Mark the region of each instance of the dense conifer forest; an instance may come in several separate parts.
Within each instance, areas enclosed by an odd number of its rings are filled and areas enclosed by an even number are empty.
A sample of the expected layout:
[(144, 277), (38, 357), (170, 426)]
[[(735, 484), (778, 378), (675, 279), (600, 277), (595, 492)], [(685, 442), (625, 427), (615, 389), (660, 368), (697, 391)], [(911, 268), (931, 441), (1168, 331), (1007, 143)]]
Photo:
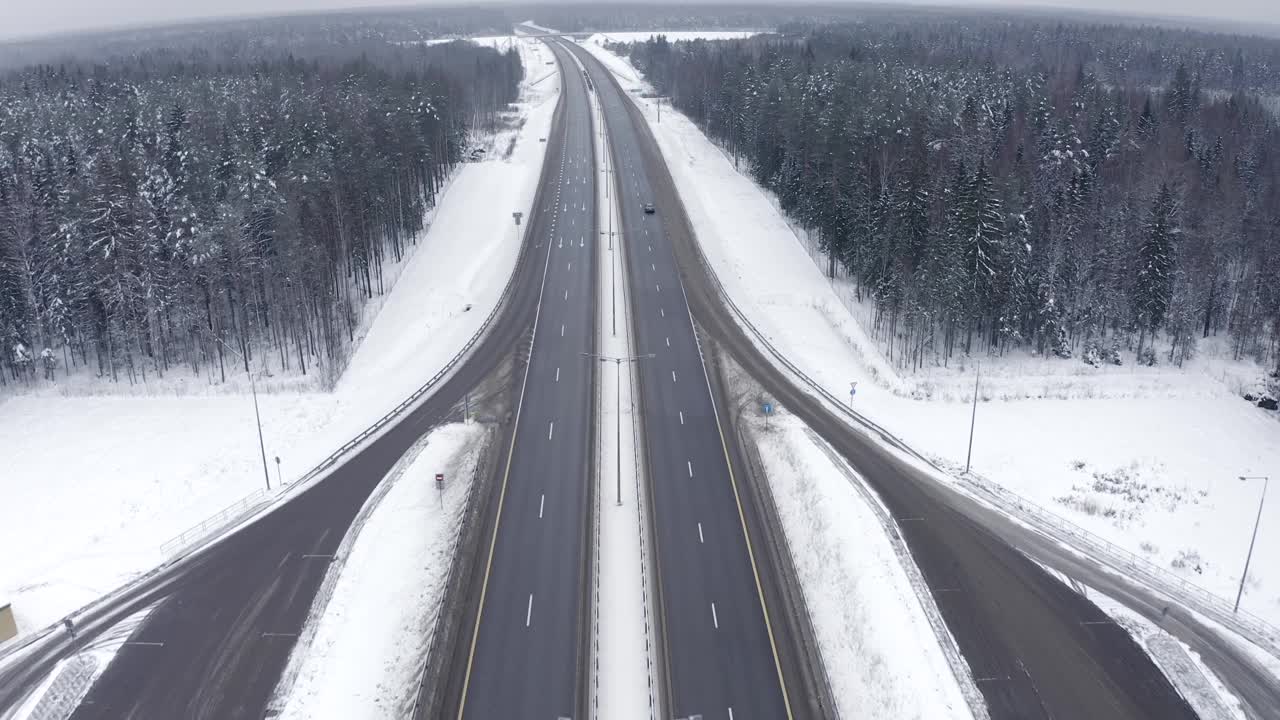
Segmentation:
[(25, 44), (18, 55), (50, 59), (0, 73), (0, 383), (25, 382), (88, 370), (109, 382), (138, 383), (174, 372), (225, 380), (229, 365), (315, 375), (326, 385), (342, 370), (363, 301), (384, 291), (383, 265), (405, 256), (449, 171), (462, 160), (471, 134), (493, 124), (498, 113), (515, 99), (523, 71), (518, 56), (461, 42), (427, 46), (415, 40), (445, 31), (468, 32), (477, 21), (443, 27), (437, 17), (421, 14), (372, 19), (343, 16), (232, 23), (206, 28), (111, 34), (82, 41), (89, 54), (68, 41)]
[(1280, 330), (1280, 41), (1136, 26), (1077, 24), (1026, 19), (886, 16), (855, 23), (786, 26), (779, 34), (738, 41), (672, 43), (661, 37), (615, 50), (628, 54), (652, 84), (778, 197), (784, 210), (819, 237), (832, 274), (846, 274), (874, 307), (875, 333), (894, 361), (904, 368), (946, 363), (957, 354), (1000, 353), (1016, 348), (1099, 363), (1119, 360), (1122, 347), (1145, 363), (1182, 364), (1210, 335), (1228, 338), (1232, 354), (1276, 366)]

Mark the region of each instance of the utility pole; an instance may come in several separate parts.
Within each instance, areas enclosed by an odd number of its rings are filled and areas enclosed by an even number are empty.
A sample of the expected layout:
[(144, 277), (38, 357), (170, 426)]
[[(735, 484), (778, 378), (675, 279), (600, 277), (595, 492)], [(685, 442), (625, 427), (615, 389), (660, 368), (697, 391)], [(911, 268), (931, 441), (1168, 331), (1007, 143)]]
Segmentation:
[(608, 362), (615, 362), (616, 374), (616, 438), (615, 442), (616, 452), (616, 505), (621, 507), (621, 413), (620, 393), (621, 381), (621, 364), (625, 362), (630, 363), (645, 359), (650, 359), (656, 357), (653, 353), (629, 357), (611, 356), (582, 352), (583, 356), (597, 359), (603, 363)]
[(1239, 480), (1244, 481), (1261, 479), (1264, 483), (1262, 494), (1260, 498), (1257, 515), (1240, 584), (1237, 596), (1233, 610), (1234, 613), (1238, 612), (1243, 590), (1248, 573), (1262, 511), (1265, 500), (1266, 492), (1269, 479), (1267, 476), (1240, 476)]
[(966, 461), (966, 466), (965, 473), (968, 474), (970, 470), (973, 440), (976, 421), (976, 410), (978, 397), (980, 376), (980, 361), (977, 366), (977, 371), (975, 377), (975, 383), (971, 416), (971, 424)]

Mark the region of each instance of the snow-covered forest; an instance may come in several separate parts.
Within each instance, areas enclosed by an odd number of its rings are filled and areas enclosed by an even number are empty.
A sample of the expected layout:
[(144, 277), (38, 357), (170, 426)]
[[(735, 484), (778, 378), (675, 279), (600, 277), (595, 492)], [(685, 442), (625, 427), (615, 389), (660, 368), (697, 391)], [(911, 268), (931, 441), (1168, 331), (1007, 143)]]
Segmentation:
[(903, 368), (946, 363), (958, 353), (1002, 353), (1014, 347), (1094, 362), (1118, 361), (1122, 346), (1147, 363), (1182, 363), (1209, 335), (1226, 335), (1236, 356), (1276, 364), (1280, 326), (1280, 116), (1280, 41), (1146, 27), (1089, 25), (1003, 18), (895, 16), (871, 15), (861, 23), (785, 27), (779, 35), (732, 41), (672, 43), (661, 38), (614, 49), (628, 55), (649, 81), (777, 196), (785, 212), (818, 235), (830, 258), (828, 273), (847, 273), (875, 306), (875, 331), (890, 357)]
[[(349, 18), (285, 21), (292, 32), (264, 33), (250, 22), (202, 31), (166, 31), (149, 40), (86, 39), (105, 54), (81, 55), (61, 49), (56, 62), (13, 68), (0, 77), (0, 383), (31, 382), (85, 369), (110, 382), (137, 383), (172, 372), (225, 378), (228, 363), (319, 376), (329, 384), (343, 368), (362, 302), (383, 291), (383, 265), (403, 257), (452, 167), (463, 160), (471, 133), (491, 124), (516, 95), (523, 71), (518, 55), (464, 43), (427, 45), (405, 40), (440, 32), (439, 22), (400, 15), (397, 23)], [(22, 53), (56, 57), (43, 47), (31, 46)]]

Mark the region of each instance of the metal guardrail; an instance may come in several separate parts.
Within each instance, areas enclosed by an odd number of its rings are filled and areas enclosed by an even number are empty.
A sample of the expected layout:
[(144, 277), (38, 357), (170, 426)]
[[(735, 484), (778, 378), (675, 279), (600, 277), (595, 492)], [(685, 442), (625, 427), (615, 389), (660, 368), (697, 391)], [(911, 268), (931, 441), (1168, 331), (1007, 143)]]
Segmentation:
[[(520, 251), (510, 276), (496, 304), (481, 325), (458, 352), (434, 375), (399, 404), (296, 480), (289, 484), (291, 487), (311, 480), (335, 464), (364, 441), (394, 420), (450, 374), (484, 336), (500, 313), (507, 305), (520, 270), (527, 260), (530, 250), (522, 233)], [(125, 583), (114, 590), (70, 612), (67, 616), (78, 616), (102, 606), (154, 577), (170, 566), (194, 552), (194, 547), (187, 547), (181, 553), (149, 571)], [(24, 649), (53, 632), (60, 626), (59, 622), (32, 633), (20, 640), (11, 641), (7, 647), (0, 645), (0, 660)], [(162, 544), (162, 548), (172, 545), (180, 538), (199, 527), (202, 523)], [(286, 497), (282, 491), (276, 498)]]
[(980, 491), (1001, 510), (1030, 521), (1035, 529), (1138, 579), (1150, 588), (1179, 599), (1195, 610), (1245, 637), (1280, 659), (1280, 630), (1247, 611), (1235, 612), (1227, 600), (1156, 565), (1082, 528), (1020, 495), (974, 474), (955, 476), (913, 448), (890, 431), (849, 407), (840, 399), (819, 384), (782, 354), (762, 331), (754, 325), (730, 297), (699, 245), (695, 242), (694, 249), (715, 286), (718, 294), (737, 319), (781, 365), (808, 386), (830, 405), (858, 424), (874, 432), (890, 445), (940, 472), (959, 479)]
[(198, 524), (188, 529), (161, 545), (161, 551), (166, 557), (174, 555), (215, 531), (229, 524), (233, 519), (244, 516), (250, 509), (262, 503), (267, 494), (265, 489), (260, 488)]

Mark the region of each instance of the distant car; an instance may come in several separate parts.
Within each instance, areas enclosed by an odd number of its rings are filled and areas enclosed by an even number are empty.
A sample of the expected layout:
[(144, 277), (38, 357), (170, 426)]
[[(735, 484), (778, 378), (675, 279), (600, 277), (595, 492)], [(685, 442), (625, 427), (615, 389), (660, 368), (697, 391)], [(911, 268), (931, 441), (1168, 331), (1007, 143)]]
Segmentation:
[(643, 205), (643, 210), (645, 214), (653, 214), (657, 211), (653, 203), (647, 203)]

